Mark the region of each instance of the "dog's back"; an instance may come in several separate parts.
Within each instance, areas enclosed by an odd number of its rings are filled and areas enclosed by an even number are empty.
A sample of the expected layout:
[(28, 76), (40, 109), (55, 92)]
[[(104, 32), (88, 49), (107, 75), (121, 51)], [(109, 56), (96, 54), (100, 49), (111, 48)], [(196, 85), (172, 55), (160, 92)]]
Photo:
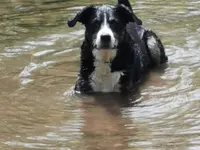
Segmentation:
[(154, 66), (157, 65), (167, 62), (168, 59), (165, 53), (165, 50), (163, 45), (161, 41), (158, 37), (153, 31), (144, 29), (141, 25), (142, 25), (142, 22), (134, 13), (130, 3), (129, 0), (118, 0), (118, 4), (124, 5), (128, 7), (132, 12), (133, 17), (136, 18), (137, 21), (134, 23), (129, 23), (127, 26), (127, 31), (128, 33), (134, 41), (136, 41), (143, 50), (145, 45), (148, 54)]
[[(147, 30), (142, 27), (136, 23), (129, 23), (126, 28), (128, 33), (134, 42), (136, 42), (139, 46), (141, 50), (142, 51), (146, 50), (152, 62), (152, 66), (154, 66), (167, 62), (168, 59), (165, 53), (165, 49), (161, 41), (158, 37), (153, 31), (149, 30)], [(145, 53), (144, 51), (143, 53)]]

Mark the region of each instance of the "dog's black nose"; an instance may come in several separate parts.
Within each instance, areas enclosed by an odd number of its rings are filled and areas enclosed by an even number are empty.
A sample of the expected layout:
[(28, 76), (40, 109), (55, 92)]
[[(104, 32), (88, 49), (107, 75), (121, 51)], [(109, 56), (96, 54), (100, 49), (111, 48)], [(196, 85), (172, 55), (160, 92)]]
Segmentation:
[(101, 42), (104, 43), (109, 43), (111, 40), (111, 36), (109, 35), (102, 35), (101, 38)]

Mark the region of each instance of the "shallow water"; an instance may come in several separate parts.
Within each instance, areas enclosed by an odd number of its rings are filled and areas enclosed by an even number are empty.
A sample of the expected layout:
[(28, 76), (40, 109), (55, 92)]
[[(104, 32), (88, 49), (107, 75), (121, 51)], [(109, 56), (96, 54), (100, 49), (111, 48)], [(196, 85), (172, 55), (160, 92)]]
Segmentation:
[[(66, 26), (66, 20), (71, 17), (84, 6), (92, 3), (94, 4), (98, 2), (87, 0), (80, 1), (74, 0), (1, 0), (0, 5), (0, 116), (0, 149), (5, 150), (15, 150), (44, 149), (61, 150), (112, 150), (200, 150), (200, 144), (200, 39), (200, 2), (197, 0), (181, 0), (176, 2), (171, 0), (162, 1), (160, 0), (153, 0), (147, 1), (143, 0), (137, 1), (132, 3), (135, 11), (139, 17), (143, 20), (145, 27), (152, 29), (160, 36), (166, 48), (166, 52), (169, 57), (169, 62), (165, 69), (156, 69), (151, 72), (147, 80), (143, 83), (133, 101), (119, 95), (98, 95), (82, 96), (73, 94), (72, 89), (75, 82), (77, 73), (79, 66), (79, 47), (83, 38), (84, 28), (79, 24), (75, 28), (71, 29)], [(104, 0), (97, 3), (104, 3), (107, 1)], [(109, 3), (116, 3), (113, 0)]]

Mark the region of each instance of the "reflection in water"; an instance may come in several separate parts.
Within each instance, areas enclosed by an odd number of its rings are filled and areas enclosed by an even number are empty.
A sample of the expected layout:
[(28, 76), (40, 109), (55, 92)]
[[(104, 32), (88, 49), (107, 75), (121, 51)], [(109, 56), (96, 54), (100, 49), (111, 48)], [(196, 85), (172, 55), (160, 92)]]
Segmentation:
[[(152, 29), (156, 31), (163, 41), (169, 58), (169, 63), (166, 65), (151, 71), (145, 82), (140, 87), (136, 95), (126, 96), (118, 94), (113, 94), (77, 95), (72, 92), (79, 66), (79, 48), (83, 39), (84, 29), (80, 24), (73, 29), (66, 28), (66, 20), (72, 16), (86, 5), (98, 2), (87, 0), (80, 1), (78, 0), (69, 1), (71, 0), (1, 0), (0, 5), (0, 70), (1, 74), (0, 79), (0, 149), (7, 150), (21, 149), (86, 150), (104, 149), (107, 150), (153, 150), (157, 149), (162, 150), (167, 150), (172, 149), (181, 150), (185, 149), (192, 150), (196, 150), (200, 149), (200, 114), (199, 106), (200, 94), (200, 40), (200, 29), (199, 25), (200, 19), (200, 3), (196, 0), (188, 1), (186, 0), (174, 1), (169, 0), (165, 1), (156, 0), (150, 1), (137, 1), (132, 3), (137, 14), (144, 21), (144, 26)], [(97, 3), (106, 3), (104, 0)]]
[(128, 119), (121, 116), (121, 108), (122, 106), (126, 106), (129, 104), (128, 101), (124, 103), (121, 103), (123, 99), (120, 99), (120, 95), (113, 96), (113, 95), (97, 95), (93, 96), (88, 100), (89, 99), (83, 101), (84, 114), (83, 119), (84, 117), (84, 125), (82, 129), (81, 130), (83, 134), (83, 142), (82, 140), (85, 149), (112, 149), (119, 150), (128, 148), (128, 144), (129, 136), (133, 136), (136, 134), (136, 130), (133, 126), (130, 131), (127, 127), (133, 123)]

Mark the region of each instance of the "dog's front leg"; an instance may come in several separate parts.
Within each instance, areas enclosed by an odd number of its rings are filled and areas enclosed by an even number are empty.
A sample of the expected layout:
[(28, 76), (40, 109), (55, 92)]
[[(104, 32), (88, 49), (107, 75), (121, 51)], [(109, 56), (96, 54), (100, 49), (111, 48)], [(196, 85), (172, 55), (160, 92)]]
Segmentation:
[(136, 84), (138, 80), (139, 74), (140, 70), (139, 72), (140, 67), (138, 63), (136, 62), (140, 62), (139, 61), (133, 50), (129, 55), (129, 58), (127, 58), (127, 65), (125, 70), (127, 70), (123, 73), (123, 77), (122, 75), (120, 80), (121, 88), (121, 92), (124, 93), (132, 93), (134, 92), (136, 88)]
[(134, 89), (134, 92), (137, 87), (138, 83), (140, 83), (141, 79), (143, 75), (142, 72), (142, 68), (143, 70), (141, 59), (137, 49), (139, 49), (138, 45), (137, 44), (133, 46), (136, 48), (134, 48), (134, 52), (133, 56), (134, 54), (133, 58), (135, 59), (132, 60), (132, 64), (129, 68), (130, 72), (129, 79), (129, 89), (133, 91)]
[(81, 92), (88, 92), (92, 90), (92, 87), (91, 89), (89, 78), (94, 69), (93, 62), (93, 58), (94, 60), (92, 53), (92, 52), (89, 45), (88, 45), (86, 41), (84, 41), (81, 47), (80, 64), (80, 73), (79, 73), (77, 81), (76, 80), (75, 90)]

